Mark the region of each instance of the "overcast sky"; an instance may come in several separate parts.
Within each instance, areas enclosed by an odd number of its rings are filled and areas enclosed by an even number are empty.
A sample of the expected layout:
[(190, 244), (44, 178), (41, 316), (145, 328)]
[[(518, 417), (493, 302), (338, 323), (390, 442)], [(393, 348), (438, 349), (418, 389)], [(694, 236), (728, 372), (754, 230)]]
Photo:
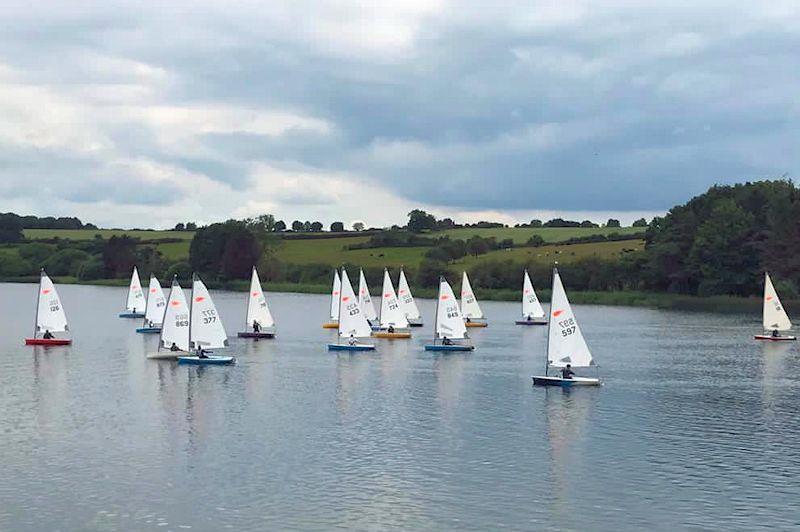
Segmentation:
[(626, 221), (659, 213), (714, 184), (795, 175), (800, 156), (800, 2), (639, 1), (368, 1), (183, 2), (183, 7), (165, 7), (162, 2), (78, 2), (4, 2), (0, 17), (0, 210), (43, 215), (75, 215), (104, 226), (170, 226), (179, 221), (207, 222), (270, 212), (283, 219), (365, 221), (370, 225), (398, 224), (416, 206), (463, 221), (490, 219), (509, 222), (562, 215), (601, 221), (612, 215)]

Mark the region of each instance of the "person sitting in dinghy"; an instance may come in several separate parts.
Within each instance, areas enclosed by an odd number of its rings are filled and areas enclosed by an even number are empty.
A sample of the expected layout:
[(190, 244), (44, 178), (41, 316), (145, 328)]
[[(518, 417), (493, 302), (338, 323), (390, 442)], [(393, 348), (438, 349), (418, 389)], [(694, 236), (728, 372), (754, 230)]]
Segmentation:
[(562, 368), (561, 372), (563, 380), (564, 379), (571, 379), (575, 374), (573, 370), (572, 372), (571, 365), (567, 363), (566, 367)]
[(198, 358), (202, 359), (206, 359), (209, 358), (207, 354), (206, 356), (204, 349), (203, 348), (199, 348), (198, 351)]
[(53, 339), (54, 337), (52, 333), (48, 330), (47, 329), (43, 335), (43, 339)]
[(449, 346), (454, 344), (453, 343), (451, 339), (447, 337), (444, 337), (441, 344)]
[(170, 351), (175, 352), (180, 350), (180, 349), (176, 344), (174, 341), (170, 347)]
[(778, 330), (777, 329), (773, 329), (771, 336), (774, 338), (778, 338), (780, 335)]
[(388, 327), (387, 332), (390, 333), (394, 333), (395, 331), (394, 326), (390, 324)]
[(348, 344), (351, 346), (355, 346), (357, 343), (357, 341), (353, 334), (351, 334), (348, 340)]
[(260, 333), (260, 324), (255, 320), (254, 320), (252, 325), (253, 331), (256, 334)]

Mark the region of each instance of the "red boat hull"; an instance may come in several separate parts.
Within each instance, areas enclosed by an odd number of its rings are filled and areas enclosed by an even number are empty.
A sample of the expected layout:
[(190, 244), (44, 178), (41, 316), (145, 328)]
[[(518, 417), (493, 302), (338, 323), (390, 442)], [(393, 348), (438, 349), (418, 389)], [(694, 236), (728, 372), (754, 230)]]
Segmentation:
[(55, 339), (33, 338), (25, 338), (25, 345), (55, 346), (61, 346), (70, 345), (73, 341), (70, 339)]
[(782, 336), (774, 337), (770, 335), (754, 335), (754, 339), (758, 340), (771, 341), (796, 341), (796, 336)]

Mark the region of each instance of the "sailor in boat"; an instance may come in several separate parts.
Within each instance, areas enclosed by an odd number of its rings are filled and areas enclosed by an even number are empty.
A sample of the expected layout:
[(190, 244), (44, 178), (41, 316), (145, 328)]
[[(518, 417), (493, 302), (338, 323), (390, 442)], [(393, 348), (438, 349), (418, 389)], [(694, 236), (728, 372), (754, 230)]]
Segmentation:
[(387, 332), (390, 333), (394, 333), (395, 331), (394, 326), (390, 324), (388, 327)]
[(448, 337), (444, 337), (441, 344), (449, 346), (454, 344), (453, 343), (452, 340)]
[(53, 339), (54, 337), (50, 331), (48, 330), (47, 329), (43, 335), (43, 339)]
[(197, 350), (198, 355), (197, 353), (198, 358), (202, 359), (206, 359), (209, 358), (205, 353), (204, 349), (202, 347)]
[(355, 346), (357, 343), (357, 341), (353, 334), (351, 334), (348, 340), (348, 344), (351, 346)]
[(174, 352), (179, 351), (180, 351), (180, 349), (176, 344), (174, 341), (170, 347), (170, 351)]
[(471, 323), (471, 321), (470, 317), (466, 317), (465, 322), (467, 323)]
[(567, 364), (566, 367), (562, 368), (561, 372), (563, 380), (564, 379), (571, 379), (575, 374), (573, 370), (572, 372), (571, 365), (572, 364)]
[(778, 338), (780, 335), (778, 330), (777, 329), (773, 329), (771, 336), (774, 338)]
[(256, 334), (260, 333), (260, 324), (255, 320), (254, 320), (252, 325), (253, 331)]

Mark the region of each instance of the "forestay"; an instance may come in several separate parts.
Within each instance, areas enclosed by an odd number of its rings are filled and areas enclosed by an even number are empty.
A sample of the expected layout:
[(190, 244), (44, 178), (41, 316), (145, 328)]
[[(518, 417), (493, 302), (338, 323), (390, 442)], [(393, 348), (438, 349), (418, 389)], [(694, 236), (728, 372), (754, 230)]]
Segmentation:
[(367, 319), (367, 320), (372, 321), (377, 319), (377, 314), (369, 292), (368, 286), (362, 269), (360, 270), (359, 287), (359, 301), (362, 311)]
[(437, 306), (436, 327), (435, 334), (439, 338), (462, 339), (466, 337), (466, 326), (460, 312), (458, 302), (451, 287), (445, 278), (441, 276)]
[(150, 323), (156, 325), (160, 325), (163, 321), (166, 303), (164, 294), (160, 283), (156, 277), (151, 275), (149, 283), (148, 295), (144, 320), (146, 325)]
[(371, 327), (366, 318), (361, 310), (359, 301), (356, 297), (351, 284), (347, 275), (346, 270), (342, 269), (341, 280), (341, 287), (338, 335), (343, 338), (356, 337), (367, 337), (371, 335)]
[(763, 328), (768, 331), (774, 330), (785, 331), (791, 329), (791, 323), (782, 305), (768, 273), (765, 273), (765, 283), (763, 309)]
[(524, 275), (522, 305), (522, 315), (525, 319), (529, 316), (535, 318), (540, 318), (544, 317), (545, 313), (537, 297), (527, 270), (525, 270)]
[(594, 365), (592, 357), (573, 312), (562, 284), (558, 271), (554, 268), (551, 310), (547, 354), (549, 366), (558, 367), (563, 367), (570, 363), (573, 367), (586, 367)]
[(197, 349), (201, 348), (210, 349), (226, 347), (228, 343), (227, 335), (220, 317), (207, 289), (201, 279), (195, 275), (193, 281), (190, 317), (190, 347)]
[(484, 315), (475, 297), (466, 270), (463, 274), (461, 292), (461, 311), (464, 318), (477, 319), (483, 319)]
[(338, 320), (339, 316), (339, 303), (341, 287), (341, 281), (339, 276), (338, 271), (334, 271), (334, 275), (333, 279), (331, 296), (330, 307), (330, 319), (333, 321)]
[(408, 327), (408, 321), (405, 314), (401, 308), (389, 275), (386, 269), (384, 275), (381, 302), (380, 325), (383, 329), (389, 327), (390, 325), (396, 328), (404, 328)]
[(189, 351), (189, 318), (190, 310), (187, 304), (184, 292), (176, 279), (173, 280), (163, 319), (161, 335), (161, 347), (168, 349), (174, 344), (182, 351)]
[(42, 269), (40, 278), (39, 295), (37, 304), (36, 331), (42, 333), (46, 331), (53, 332), (61, 332), (68, 331), (69, 329), (64, 309), (52, 280), (48, 276)]
[(134, 266), (129, 287), (129, 290), (126, 302), (126, 310), (129, 312), (136, 310), (140, 311), (144, 309), (146, 304), (145, 300), (145, 296), (143, 292), (140, 279), (137, 268)]
[(421, 318), (421, 314), (415, 302), (405, 275), (402, 269), (400, 271), (397, 294), (399, 298), (399, 302), (406, 317), (410, 320), (417, 320)]
[(252, 327), (254, 322), (263, 328), (275, 327), (275, 323), (267, 304), (256, 268), (252, 269), (250, 290), (248, 296), (248, 304), (246, 318), (246, 328)]

